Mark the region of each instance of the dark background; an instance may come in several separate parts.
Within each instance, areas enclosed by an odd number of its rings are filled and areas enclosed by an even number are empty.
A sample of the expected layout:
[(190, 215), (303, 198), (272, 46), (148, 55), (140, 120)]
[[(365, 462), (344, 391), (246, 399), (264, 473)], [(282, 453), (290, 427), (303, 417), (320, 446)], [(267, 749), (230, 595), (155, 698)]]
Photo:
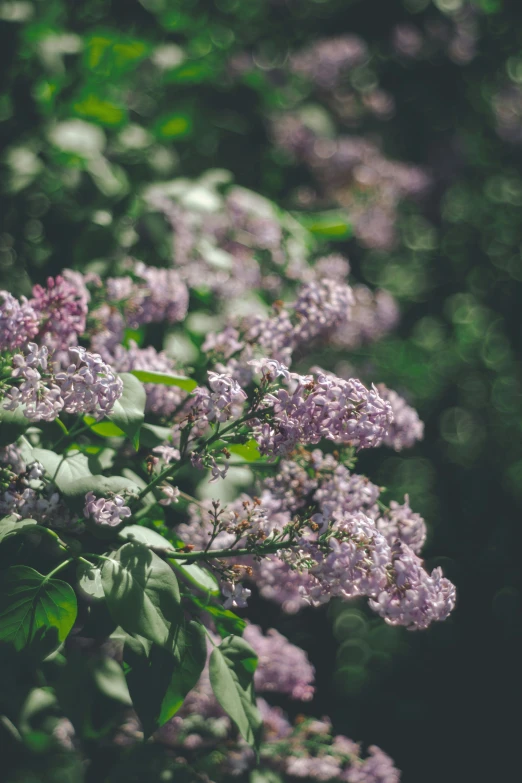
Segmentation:
[[(392, 288), (402, 307), (399, 331), (355, 357), (372, 368), (371, 377), (409, 394), (426, 424), (426, 439), (410, 453), (364, 455), (360, 467), (397, 497), (409, 491), (412, 507), (425, 515), (431, 530), (425, 554), (429, 567), (441, 564), (458, 587), (458, 608), (447, 622), (420, 634), (386, 627), (361, 606), (338, 607), (281, 619), (274, 608), (256, 603), (252, 619), (274, 624), (309, 651), (318, 672), (318, 694), (309, 712), (330, 715), (338, 732), (385, 749), (403, 772), (404, 783), (513, 780), (519, 777), (519, 716), (522, 637), (520, 578), (522, 475), (521, 305), (522, 301), (522, 122), (522, 56), (522, 3), (487, 0), (473, 3), (414, 0), (197, 2), (50, 0), (0, 5), (0, 138), (2, 147), (0, 269), (1, 284), (19, 294), (64, 266), (82, 269), (96, 259), (117, 259), (127, 252), (156, 263), (158, 250), (137, 216), (136, 191), (156, 178), (193, 177), (214, 166), (232, 171), (237, 182), (294, 209), (299, 187), (316, 187), (310, 172), (274, 147), (268, 123), (273, 112), (284, 108), (285, 54), (321, 38), (349, 33), (363, 37), (372, 53), (369, 67), (396, 102), (393, 115), (384, 121), (364, 116), (355, 128), (347, 128), (331, 113), (336, 132), (378, 138), (388, 157), (422, 165), (432, 176), (432, 186), (423, 201), (404, 201), (398, 210), (396, 246), (380, 250), (362, 245), (355, 236), (334, 247), (348, 255), (359, 280)], [(453, 60), (444, 44), (426, 44), (416, 60), (399, 56), (392, 46), (393, 27), (405, 21), (423, 31), (431, 24), (442, 24), (450, 38), (462, 14), (471, 14), (476, 28), (473, 56), (465, 63)], [(107, 141), (102, 154), (120, 187), (93, 176), (92, 156), (62, 148), (49, 135), (56, 124), (76, 117), (102, 129)], [(229, 59), (242, 52), (262, 53), (278, 66), (255, 77), (231, 78)], [(185, 52), (185, 63), (159, 74), (150, 63), (155, 46), (174, 43)], [(494, 100), (506, 91), (513, 96), (514, 123), (509, 134), (499, 132)], [(129, 125), (145, 128), (150, 140), (139, 149), (124, 140)], [(127, 249), (122, 241), (130, 226), (136, 230), (136, 244)], [(311, 90), (302, 99), (327, 106), (324, 96)], [(394, 281), (389, 269), (401, 267), (405, 277)], [(178, 119), (167, 131), (166, 119)]]

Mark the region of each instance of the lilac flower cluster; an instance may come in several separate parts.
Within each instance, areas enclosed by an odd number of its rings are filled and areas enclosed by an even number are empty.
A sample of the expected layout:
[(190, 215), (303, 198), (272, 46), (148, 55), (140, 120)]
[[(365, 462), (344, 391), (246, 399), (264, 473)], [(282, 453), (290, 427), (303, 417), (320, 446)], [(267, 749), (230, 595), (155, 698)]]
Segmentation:
[(93, 354), (80, 347), (68, 348), (69, 365), (65, 371), (54, 374), (50, 371), (43, 378), (41, 371), (45, 373), (48, 369), (48, 350), (46, 346), (40, 348), (34, 343), (29, 343), (26, 348), (26, 354), (16, 354), (13, 359), (14, 368), (12, 372), (12, 378), (22, 382), (20, 386), (14, 386), (10, 389), (4, 407), (9, 410), (15, 410), (19, 405), (24, 405), (24, 415), (31, 420), (53, 420), (63, 411), (76, 414), (89, 413), (99, 419), (111, 411), (116, 401), (122, 395), (123, 385), (121, 379), (104, 363), (99, 355)]
[(363, 246), (388, 250), (395, 242), (395, 226), (398, 206), (402, 199), (424, 194), (430, 181), (426, 173), (418, 167), (387, 160), (376, 144), (362, 137), (352, 136), (338, 136), (335, 140), (320, 135), (305, 124), (299, 115), (287, 113), (275, 118), (273, 124), (273, 132), (275, 144), (309, 167), (319, 183), (322, 192), (326, 198), (346, 209), (357, 237)]
[(38, 315), (41, 323), (40, 330), (40, 341), (52, 351), (60, 351), (77, 344), (78, 336), (84, 333), (86, 327), (87, 303), (85, 296), (73, 283), (61, 276), (48, 278), (46, 288), (39, 285), (34, 286), (31, 304)]
[(0, 451), (0, 468), (4, 477), (9, 474), (9, 479), (0, 493), (0, 516), (10, 515), (19, 520), (24, 519), (33, 519), (42, 525), (58, 529), (74, 529), (77, 533), (82, 529), (82, 525), (71, 513), (57, 491), (50, 485), (41, 481), (44, 474), (42, 466), (36, 462), (26, 464), (19, 449), (16, 445), (11, 445)]
[(0, 293), (0, 350), (17, 349), (35, 337), (39, 329), (39, 319), (37, 313), (25, 297), (21, 297), (20, 301), (3, 289)]
[(111, 411), (116, 401), (121, 397), (123, 390), (123, 383), (110, 366), (103, 362), (99, 355), (88, 352), (85, 348), (75, 347), (68, 350), (69, 362), (66, 370), (55, 375), (55, 379), (63, 399), (63, 408), (67, 413), (78, 414), (89, 413), (99, 420)]
[(379, 531), (384, 535), (390, 546), (397, 540), (406, 544), (417, 554), (419, 554), (426, 541), (427, 533), (426, 525), (424, 519), (410, 508), (408, 495), (406, 495), (404, 504), (400, 504), (395, 501), (390, 501), (390, 507), (374, 521)]
[(369, 390), (358, 380), (352, 379), (345, 381), (328, 374), (320, 373), (315, 377), (290, 373), (282, 366), (283, 384), (276, 392), (265, 395), (265, 404), (273, 407), (273, 416), (270, 422), (260, 422), (254, 429), (254, 436), (258, 442), (261, 453), (269, 455), (287, 454), (299, 444), (314, 444), (325, 438), (334, 442), (348, 444), (359, 449), (379, 446), (393, 418), (390, 405), (380, 397), (375, 387)]
[(404, 625), (411, 629), (425, 629), (433, 622), (446, 619), (455, 606), (456, 594), (454, 585), (447, 579), (443, 577), (441, 568), (435, 568), (430, 575), (422, 568), (422, 560), (404, 543), (397, 541), (392, 547), (392, 585), (379, 593), (377, 597), (369, 602), (370, 606), (391, 625)]
[(58, 386), (50, 380), (43, 380), (41, 371), (45, 372), (48, 368), (48, 350), (46, 346), (40, 348), (34, 343), (28, 343), (25, 349), (26, 354), (16, 354), (13, 358), (12, 378), (22, 382), (19, 386), (13, 386), (9, 391), (3, 407), (11, 411), (17, 409), (20, 405), (24, 405), (24, 415), (31, 420), (52, 420), (57, 418), (65, 405)]
[(254, 649), (259, 657), (258, 666), (255, 673), (254, 680), (255, 687), (258, 692), (269, 692), (273, 691), (288, 694), (294, 699), (305, 701), (312, 699), (314, 691), (312, 684), (314, 677), (314, 669), (309, 662), (307, 655), (299, 648), (289, 643), (285, 637), (274, 629), (269, 629), (265, 637), (258, 626), (249, 623), (242, 636)]
[(91, 490), (85, 495), (84, 516), (93, 520), (97, 525), (114, 527), (118, 525), (126, 518), (131, 517), (131, 511), (129, 507), (125, 505), (124, 498), (116, 494), (112, 499), (102, 498), (97, 498)]
[(187, 313), (188, 303), (188, 291), (178, 272), (172, 269), (164, 269), (147, 266), (141, 262), (132, 262), (131, 270), (135, 279), (129, 276), (106, 279), (108, 302), (123, 302), (123, 312), (126, 323), (130, 328), (137, 328), (142, 324), (165, 321), (171, 323), (182, 321)]
[(368, 51), (364, 42), (355, 35), (346, 35), (335, 38), (320, 39), (308, 48), (299, 52), (291, 57), (290, 64), (291, 70), (314, 82), (320, 87), (332, 91), (338, 84), (342, 76), (350, 69), (363, 63), (368, 57)]
[(237, 381), (226, 375), (213, 372), (208, 372), (208, 379), (210, 390), (205, 387), (198, 387), (194, 392), (194, 406), (200, 417), (205, 418), (209, 421), (224, 422), (230, 419), (240, 418), (247, 397), (246, 393), (242, 390)]
[(395, 391), (389, 389), (383, 384), (379, 384), (377, 387), (380, 397), (390, 403), (393, 415), (393, 421), (390, 425), (384, 437), (384, 444), (392, 448), (396, 451), (400, 451), (404, 448), (409, 448), (413, 446), (415, 442), (423, 438), (424, 430), (424, 426), (416, 411), (406, 403), (404, 399), (398, 395)]

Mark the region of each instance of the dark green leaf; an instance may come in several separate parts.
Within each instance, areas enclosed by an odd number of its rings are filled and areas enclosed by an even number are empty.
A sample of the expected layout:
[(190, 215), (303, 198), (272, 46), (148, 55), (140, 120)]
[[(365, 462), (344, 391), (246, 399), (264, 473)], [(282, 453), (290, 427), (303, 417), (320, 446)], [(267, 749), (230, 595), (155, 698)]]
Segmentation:
[(96, 659), (92, 665), (92, 673), (93, 679), (100, 692), (104, 695), (125, 705), (131, 706), (132, 703), (124, 673), (120, 665), (113, 658), (104, 657)]
[(237, 636), (241, 636), (247, 624), (247, 622), (229, 610), (224, 609), (222, 605), (215, 605), (201, 599), (193, 594), (188, 597), (198, 608), (208, 613), (212, 618), (218, 633), (224, 638), (232, 634)]
[(133, 370), (131, 374), (144, 383), (160, 384), (170, 386), (176, 386), (188, 392), (193, 391), (198, 385), (196, 381), (185, 376), (141, 370)]
[(153, 645), (149, 647), (143, 639), (126, 637), (124, 651), (124, 659), (129, 668), (127, 680), (133, 704), (144, 727), (146, 737), (173, 717), (182, 705), (187, 694), (197, 683), (206, 662), (207, 652), (205, 631), (200, 624), (193, 621), (188, 624), (185, 630), (186, 645), (178, 662), (165, 650)]
[(180, 604), (180, 595), (177, 580), (170, 566), (159, 557), (144, 546), (137, 543), (128, 543), (112, 555), (111, 559), (102, 563), (102, 582), (107, 603), (113, 619), (129, 634), (138, 634), (166, 649), (180, 652), (183, 645), (181, 627), (183, 616)]
[(31, 528), (37, 525), (36, 521), (31, 519), (18, 520), (15, 516), (9, 515), (0, 520), (0, 542), (11, 536), (26, 532), (28, 528)]
[(0, 403), (0, 447), (3, 447), (16, 441), (32, 424), (30, 420), (26, 418), (23, 412), (23, 406), (19, 406), (13, 411), (8, 411)]
[(32, 568), (25, 566), (13, 566), (7, 570), (3, 582), (0, 603), (0, 640), (10, 642), (19, 651), (41, 643), (48, 653), (64, 641), (73, 626), (77, 613), (77, 604), (74, 590), (64, 581), (53, 579), (47, 579)]
[(124, 373), (119, 376), (123, 382), (123, 392), (121, 398), (117, 400), (111, 413), (108, 417), (117, 427), (123, 431), (132, 442), (136, 450), (139, 445), (140, 428), (144, 420), (146, 399), (146, 392), (134, 373)]
[(151, 448), (164, 443), (170, 439), (173, 431), (169, 428), (146, 423), (142, 425), (140, 437), (142, 445)]
[(198, 682), (206, 662), (207, 654), (206, 633), (202, 625), (192, 620), (188, 625), (186, 631), (186, 642), (179, 668), (175, 667), (166, 693), (162, 701), (159, 722), (160, 726), (172, 718), (181, 707), (188, 693)]
[(235, 636), (229, 636), (223, 640), (220, 646), (214, 648), (210, 657), (209, 668), (210, 680), (214, 694), (220, 704), (237, 726), (241, 734), (248, 743), (255, 747), (259, 747), (261, 736), (262, 719), (256, 705), (253, 683), (253, 677), (258, 660), (256, 653), (251, 648), (242, 638)]

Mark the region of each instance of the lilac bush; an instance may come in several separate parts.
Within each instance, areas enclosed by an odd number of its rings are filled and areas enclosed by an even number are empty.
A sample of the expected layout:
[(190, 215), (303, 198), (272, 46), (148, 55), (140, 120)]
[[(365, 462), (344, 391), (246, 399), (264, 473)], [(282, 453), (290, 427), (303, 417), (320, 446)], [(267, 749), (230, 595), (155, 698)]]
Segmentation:
[[(232, 189), (223, 203), (217, 196), (209, 219), (155, 190), (148, 196), (175, 228), (176, 266), (167, 270), (125, 258), (110, 277), (69, 271), (34, 288), (31, 300), (0, 292), (1, 362), (0, 542), (16, 539), (20, 544), (6, 573), (0, 613), (0, 638), (16, 650), (43, 659), (96, 644), (97, 660), (118, 682), (123, 706), (111, 735), (116, 747), (146, 739), (167, 746), (196, 771), (219, 758), (220, 776), (245, 774), (257, 765), (296, 779), (394, 783), (400, 775), (385, 752), (371, 746), (365, 758), (358, 743), (334, 733), (328, 719), (300, 718), (293, 724), (281, 709), (255, 697), (255, 692), (309, 702), (314, 696), (314, 668), (306, 654), (273, 628), (266, 632), (241, 618), (254, 592), (292, 615), (304, 607), (363, 598), (386, 623), (418, 631), (447, 618), (455, 605), (455, 588), (438, 567), (428, 572), (420, 556), (427, 532), (425, 521), (405, 502), (382, 500), (383, 489), (355, 470), (359, 452), (384, 446), (400, 452), (424, 436), (417, 413), (394, 390), (311, 364), (313, 349), (342, 351), (377, 338), (397, 320), (396, 306), (389, 295), (351, 284), (349, 261), (338, 254), (314, 257), (313, 242), (290, 218), (247, 190)], [(191, 370), (165, 346), (148, 343), (150, 325), (161, 324), (168, 330), (202, 313), (188, 310), (189, 296), (200, 293), (203, 284), (215, 305), (212, 326), (201, 339)], [(325, 85), (365, 51), (344, 40), (318, 80)], [(63, 748), (82, 753), (73, 725), (64, 716), (53, 735)], [(265, 293), (254, 312), (242, 308), (242, 299), (254, 284)], [(240, 490), (233, 477), (237, 468), (248, 469), (250, 486)], [(102, 605), (109, 622), (100, 640), (95, 620)], [(313, 52), (295, 61), (296, 70), (315, 68)], [(227, 255), (229, 265), (216, 265), (216, 252)], [(37, 552), (43, 573), (33, 568)]]

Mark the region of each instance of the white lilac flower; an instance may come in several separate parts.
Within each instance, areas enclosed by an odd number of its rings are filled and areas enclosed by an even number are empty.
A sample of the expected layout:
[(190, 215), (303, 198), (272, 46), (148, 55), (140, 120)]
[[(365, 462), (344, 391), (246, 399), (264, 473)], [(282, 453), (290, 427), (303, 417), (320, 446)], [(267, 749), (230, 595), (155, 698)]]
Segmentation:
[(224, 601), (223, 606), (226, 609), (232, 609), (245, 608), (247, 605), (247, 601), (251, 594), (250, 590), (240, 583), (236, 583), (235, 585), (224, 583), (221, 588), (221, 591), (226, 600)]

